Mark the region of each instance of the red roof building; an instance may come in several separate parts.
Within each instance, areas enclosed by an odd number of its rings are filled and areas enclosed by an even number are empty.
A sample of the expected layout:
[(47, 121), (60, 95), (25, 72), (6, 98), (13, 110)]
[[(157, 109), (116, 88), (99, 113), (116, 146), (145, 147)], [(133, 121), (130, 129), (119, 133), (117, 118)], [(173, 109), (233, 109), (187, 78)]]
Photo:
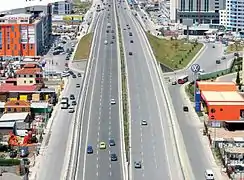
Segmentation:
[(3, 83), (1, 84), (0, 85), (0, 91), (1, 93), (14, 92), (32, 92), (37, 91), (41, 88), (39, 86), (35, 85), (18, 85), (18, 86), (8, 83)]

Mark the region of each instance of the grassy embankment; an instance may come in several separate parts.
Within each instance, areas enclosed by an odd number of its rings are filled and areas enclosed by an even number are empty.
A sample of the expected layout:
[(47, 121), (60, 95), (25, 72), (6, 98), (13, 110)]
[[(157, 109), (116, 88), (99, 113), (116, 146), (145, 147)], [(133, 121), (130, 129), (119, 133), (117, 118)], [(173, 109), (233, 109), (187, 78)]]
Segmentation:
[(82, 2), (79, 0), (75, 0), (72, 2), (74, 2), (73, 6), (74, 12), (72, 13), (79, 14), (85, 14), (91, 6), (93, 4), (89, 1)]
[(87, 60), (89, 56), (91, 48), (92, 43), (93, 33), (90, 33), (86, 35), (81, 38), (78, 45), (77, 49), (74, 56), (74, 61), (78, 61)]
[(196, 42), (198, 41), (194, 42), (187, 43), (186, 40), (176, 40), (172, 38), (169, 40), (159, 38), (149, 33), (146, 33), (148, 39), (153, 51), (157, 61), (166, 66), (174, 70), (181, 69), (187, 66), (189, 63), (193, 58), (199, 51), (202, 48), (203, 44)]

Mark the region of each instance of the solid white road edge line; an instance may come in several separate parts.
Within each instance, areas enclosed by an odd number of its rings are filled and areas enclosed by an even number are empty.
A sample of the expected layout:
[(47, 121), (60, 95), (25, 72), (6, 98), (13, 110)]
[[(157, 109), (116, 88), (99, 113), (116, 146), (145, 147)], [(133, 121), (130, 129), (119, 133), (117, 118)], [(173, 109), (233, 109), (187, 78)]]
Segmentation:
[(119, 101), (119, 105), (120, 127), (120, 135), (121, 151), (122, 167), (123, 179), (126, 180), (128, 179), (128, 171), (127, 167), (128, 167), (125, 160), (126, 158), (125, 144), (124, 137), (124, 125), (123, 108), (122, 90), (121, 82), (122, 84), (121, 73), (121, 65), (120, 50), (119, 37), (118, 24), (119, 22), (117, 18), (118, 13), (117, 11), (116, 4), (114, 4), (115, 20), (117, 40), (117, 51), (118, 69), (118, 92), (119, 98), (118, 103)]
[(142, 33), (145, 39), (147, 46), (148, 49), (151, 55), (155, 65), (154, 67), (158, 73), (159, 79), (160, 79), (160, 83), (163, 88), (163, 92), (164, 92), (166, 99), (168, 107), (169, 105), (170, 116), (171, 124), (172, 122), (173, 133), (175, 137), (177, 152), (179, 153), (179, 155), (181, 166), (183, 170), (184, 175), (186, 180), (191, 179), (195, 179), (191, 168), (188, 155), (186, 151), (185, 145), (183, 140), (181, 131), (176, 117), (174, 108), (172, 104), (172, 101), (169, 100), (170, 98), (169, 92), (166, 89), (164, 84), (163, 83), (163, 78), (162, 80), (163, 73), (160, 69), (160, 68), (157, 64), (156, 59), (149, 43), (145, 33), (142, 30)]

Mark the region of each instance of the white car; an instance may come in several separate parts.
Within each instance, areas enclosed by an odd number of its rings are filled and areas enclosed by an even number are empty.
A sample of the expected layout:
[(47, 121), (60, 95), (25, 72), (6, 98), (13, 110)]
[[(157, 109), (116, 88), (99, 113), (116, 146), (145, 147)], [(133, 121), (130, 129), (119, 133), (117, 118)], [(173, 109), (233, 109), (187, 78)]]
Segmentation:
[(72, 107), (69, 107), (68, 112), (70, 113), (74, 113), (75, 111), (74, 107), (70, 106)]
[(146, 120), (142, 120), (141, 123), (141, 125), (147, 125), (147, 121)]
[(113, 105), (116, 104), (116, 103), (115, 99), (111, 99), (110, 103)]
[(106, 41), (105, 39), (104, 44), (107, 45), (108, 43), (107, 39)]

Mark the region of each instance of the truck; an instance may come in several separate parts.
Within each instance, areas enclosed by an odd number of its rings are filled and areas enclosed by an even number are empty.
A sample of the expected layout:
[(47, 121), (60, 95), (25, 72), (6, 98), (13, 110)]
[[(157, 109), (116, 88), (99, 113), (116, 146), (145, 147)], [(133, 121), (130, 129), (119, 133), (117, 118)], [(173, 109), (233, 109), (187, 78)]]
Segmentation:
[(63, 97), (61, 101), (61, 109), (68, 109), (69, 105), (69, 98), (67, 97)]

